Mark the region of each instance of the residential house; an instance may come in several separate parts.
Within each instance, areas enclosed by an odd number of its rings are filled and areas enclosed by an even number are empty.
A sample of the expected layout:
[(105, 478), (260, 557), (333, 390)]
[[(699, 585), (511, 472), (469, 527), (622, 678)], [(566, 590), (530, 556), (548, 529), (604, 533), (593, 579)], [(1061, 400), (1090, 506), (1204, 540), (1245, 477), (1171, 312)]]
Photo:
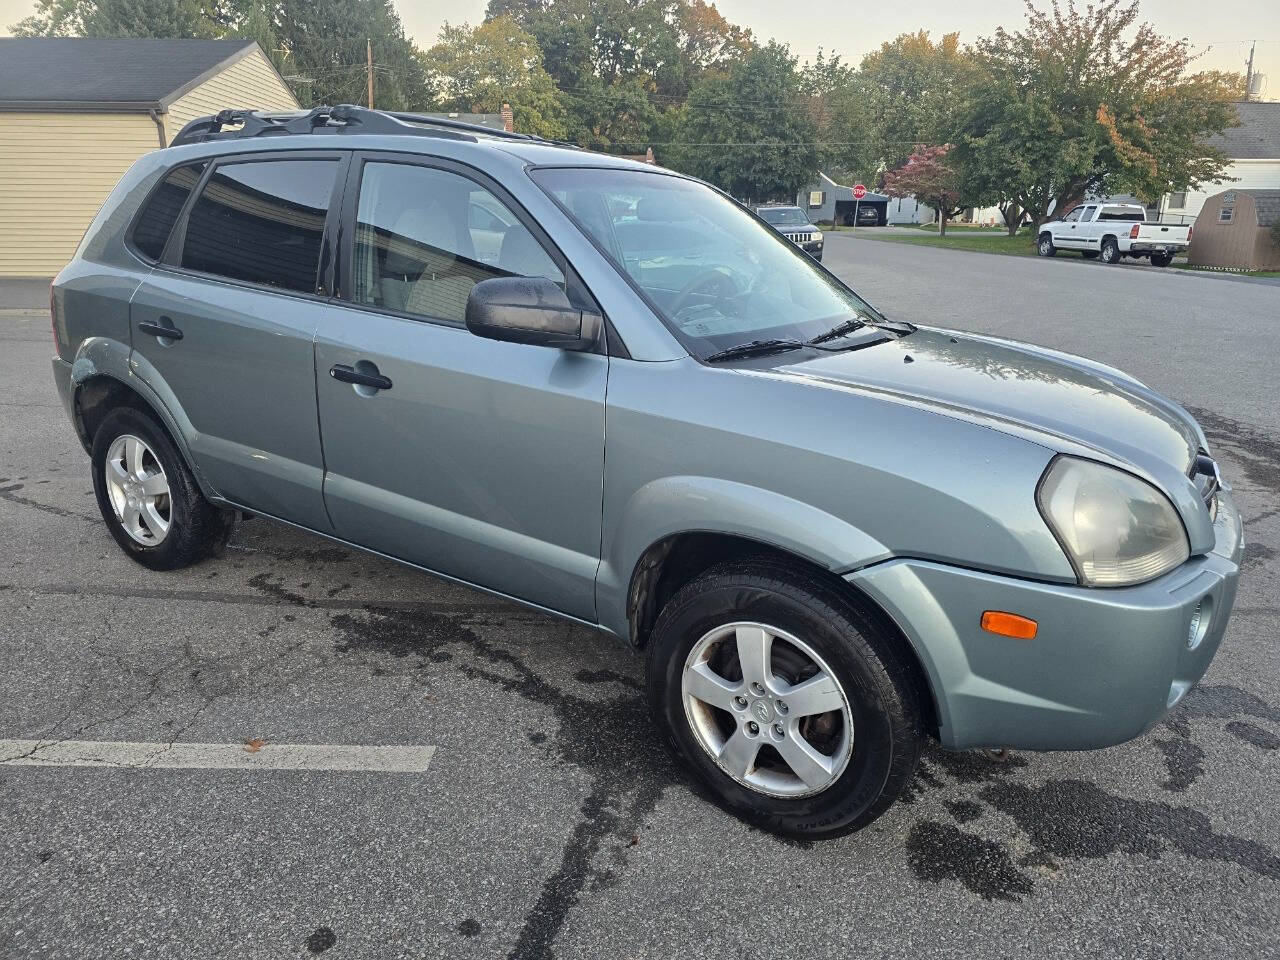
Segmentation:
[(0, 276), (52, 276), (69, 260), (95, 213), (123, 173), (145, 152), (166, 146), (189, 120), (227, 108), (299, 109), (297, 98), (255, 41), (123, 38), (0, 38)]

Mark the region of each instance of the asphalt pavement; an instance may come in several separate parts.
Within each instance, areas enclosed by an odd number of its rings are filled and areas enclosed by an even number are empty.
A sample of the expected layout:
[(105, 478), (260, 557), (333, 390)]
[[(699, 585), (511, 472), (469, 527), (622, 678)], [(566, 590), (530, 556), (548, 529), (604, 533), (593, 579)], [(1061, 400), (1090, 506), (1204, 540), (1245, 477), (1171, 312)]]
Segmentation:
[[(1229, 635), (1203, 683), (1146, 738), (1106, 751), (1077, 754), (926, 754), (912, 792), (869, 829), (837, 841), (799, 845), (750, 829), (709, 803), (654, 738), (640, 691), (641, 659), (607, 638), (260, 519), (241, 524), (225, 556), (179, 573), (153, 574), (124, 558), (97, 517), (86, 458), (55, 397), (47, 312), (0, 298), (0, 742), (39, 743), (79, 765), (0, 764), (0, 957), (652, 958), (929, 957), (1280, 957), (1280, 451), (1280, 288), (1160, 271), (976, 254), (832, 236), (825, 262), (891, 316), (1028, 340), (1116, 364), (1188, 406), (1201, 419), (1246, 518), (1247, 565)], [(296, 769), (245, 759), (229, 767), (186, 763), (230, 746), (268, 758), (289, 744)], [(396, 758), (337, 762), (324, 746), (403, 748)]]

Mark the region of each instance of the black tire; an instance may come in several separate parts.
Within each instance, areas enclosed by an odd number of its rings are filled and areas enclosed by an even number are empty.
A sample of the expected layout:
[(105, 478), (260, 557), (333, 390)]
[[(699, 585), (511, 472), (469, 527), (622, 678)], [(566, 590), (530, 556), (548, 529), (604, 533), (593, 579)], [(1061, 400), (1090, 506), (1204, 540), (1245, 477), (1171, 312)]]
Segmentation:
[(1162, 268), (1170, 266), (1173, 259), (1173, 255), (1169, 253), (1159, 254), (1161, 253), (1153, 253), (1150, 257), (1150, 261), (1153, 266)]
[[(150, 415), (134, 408), (116, 409), (103, 420), (94, 436), (91, 455), (93, 483), (98, 505), (108, 529), (123, 551), (140, 564), (154, 570), (172, 570), (192, 565), (219, 553), (225, 546), (234, 526), (234, 513), (216, 508), (203, 497), (189, 469), (164, 428)], [(116, 514), (108, 492), (105, 471), (108, 452), (116, 439), (123, 436), (134, 436), (143, 440), (162, 469), (168, 484), (169, 527), (163, 538), (153, 545), (145, 545), (132, 538)]]
[(1121, 259), (1121, 254), (1118, 247), (1117, 241), (1112, 237), (1105, 237), (1102, 241), (1100, 252), (1100, 261), (1108, 265), (1118, 263)]
[(1054, 245), (1051, 234), (1046, 232), (1039, 235), (1037, 245), (1037, 252), (1039, 256), (1046, 257), (1052, 257), (1056, 255), (1057, 249)]
[(1083, 251), (1082, 254), (1083, 258), (1089, 260), (1096, 259), (1099, 255), (1097, 251)]
[[(903, 793), (914, 775), (924, 738), (916, 684), (896, 640), (836, 586), (804, 570), (764, 560), (746, 560), (717, 565), (681, 589), (664, 607), (653, 630), (647, 657), (647, 691), (654, 718), (665, 735), (723, 807), (744, 820), (771, 832), (808, 839), (836, 837), (855, 831), (875, 820)], [(744, 621), (765, 624), (800, 638), (820, 654), (843, 689), (852, 720), (852, 748), (847, 764), (832, 783), (815, 793), (793, 797), (775, 797), (742, 784), (725, 772), (698, 738), (685, 711), (682, 683), (686, 661), (699, 641), (720, 626)], [(750, 710), (735, 719), (725, 712), (723, 722), (736, 731), (738, 722), (750, 721)]]

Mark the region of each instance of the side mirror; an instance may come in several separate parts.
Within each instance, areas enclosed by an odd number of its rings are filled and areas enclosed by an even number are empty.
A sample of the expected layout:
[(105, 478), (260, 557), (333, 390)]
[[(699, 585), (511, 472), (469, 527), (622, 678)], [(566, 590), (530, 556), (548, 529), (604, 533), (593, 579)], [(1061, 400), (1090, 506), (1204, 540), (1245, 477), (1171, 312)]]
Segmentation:
[(549, 279), (538, 277), (498, 277), (479, 282), (469, 292), (464, 319), (468, 330), (478, 336), (499, 341), (556, 347), (572, 351), (588, 351), (595, 348), (599, 340), (602, 318), (597, 314), (574, 308), (563, 290)]

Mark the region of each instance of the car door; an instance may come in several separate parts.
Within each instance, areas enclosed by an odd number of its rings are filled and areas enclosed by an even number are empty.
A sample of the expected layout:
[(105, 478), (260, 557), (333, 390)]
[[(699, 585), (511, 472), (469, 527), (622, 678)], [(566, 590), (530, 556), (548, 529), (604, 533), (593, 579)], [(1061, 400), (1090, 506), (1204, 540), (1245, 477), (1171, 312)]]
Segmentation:
[(1075, 229), (1077, 247), (1086, 251), (1091, 250), (1095, 251), (1099, 249), (1100, 235), (1097, 219), (1097, 213), (1100, 208), (1096, 205), (1085, 205)]
[(1053, 236), (1055, 246), (1065, 249), (1074, 249), (1080, 246), (1077, 233), (1080, 217), (1083, 211), (1082, 207), (1077, 206), (1067, 213), (1054, 227)]
[(206, 171), (165, 247), (161, 260), (135, 293), (130, 309), (134, 366), (172, 410), (188, 440), (197, 467), (217, 493), (243, 506), (320, 530), (330, 529), (323, 503), (323, 468), (316, 408), (313, 339), (326, 294), (328, 213), (337, 207), (346, 162), (340, 153), (275, 153), (221, 158)]
[[(457, 164), (391, 155), (357, 155), (350, 171), (344, 213), (341, 295), (348, 308), (323, 318), (315, 341), (319, 415), (326, 466), (324, 500), (339, 536), (436, 571), (584, 619), (594, 619), (594, 581), (599, 556), (604, 448), (604, 406), (608, 356), (482, 339), (465, 329), (467, 293), (476, 282), (494, 276), (544, 276), (562, 285), (577, 306), (598, 310), (558, 252), (498, 185)], [(471, 210), (497, 204), (508, 224), (497, 244), (495, 263), (481, 261), (476, 247), (494, 238), (472, 236)], [(474, 228), (492, 232), (496, 218)]]

